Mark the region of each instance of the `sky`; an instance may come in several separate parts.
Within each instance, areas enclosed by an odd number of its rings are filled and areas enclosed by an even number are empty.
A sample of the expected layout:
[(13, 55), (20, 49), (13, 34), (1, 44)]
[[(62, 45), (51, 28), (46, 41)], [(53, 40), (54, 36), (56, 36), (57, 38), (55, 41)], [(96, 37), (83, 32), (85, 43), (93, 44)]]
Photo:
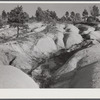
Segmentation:
[(23, 6), (23, 10), (27, 12), (31, 17), (32, 15), (35, 16), (35, 12), (37, 8), (37, 7), (41, 7), (43, 10), (47, 10), (48, 9), (56, 12), (58, 16), (58, 17), (62, 17), (65, 13), (67, 11), (72, 12), (70, 11), (74, 11), (74, 12), (82, 14), (83, 10), (86, 9), (89, 11), (90, 11), (90, 10), (93, 5), (97, 5), (99, 8), (100, 10), (100, 3), (98, 4), (90, 4), (92, 3), (88, 4), (81, 4), (83, 3), (77, 4), (78, 3), (70, 4), (66, 3), (62, 4), (63, 3), (59, 4), (55, 3), (57, 4), (44, 3), (46, 4), (40, 3), (36, 3), (24, 4), (22, 3), (23, 4), (19, 3), (14, 4), (16, 3), (12, 4), (13, 3), (9, 4), (11, 3), (6, 4), (8, 3), (4, 4), (1, 4), (0, 2), (0, 15), (2, 12), (2, 10), (6, 10), (4, 11), (8, 12), (14, 8), (18, 5), (22, 5)]

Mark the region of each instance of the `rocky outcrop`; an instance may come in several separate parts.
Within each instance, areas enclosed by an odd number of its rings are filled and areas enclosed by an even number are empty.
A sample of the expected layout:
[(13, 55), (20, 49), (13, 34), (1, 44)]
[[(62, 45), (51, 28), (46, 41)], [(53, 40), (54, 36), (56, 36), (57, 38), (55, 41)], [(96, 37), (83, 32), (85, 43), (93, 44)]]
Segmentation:
[(30, 58), (29, 60), (29, 56), (25, 55), (27, 56), (25, 56), (19, 53), (15, 55), (16, 58), (15, 59), (12, 63), (11, 65), (12, 65), (22, 70), (27, 72), (28, 71), (32, 69), (32, 62)]
[[(54, 42), (53, 38), (54, 36), (49, 34), (49, 36), (44, 37), (39, 40), (36, 45), (35, 47), (34, 45), (34, 51), (39, 54), (42, 55), (43, 54), (47, 56), (51, 53), (55, 52), (56, 50), (57, 52), (57, 48), (55, 43)], [(53, 36), (53, 37), (52, 38), (52, 36)]]
[(64, 39), (65, 48), (68, 49), (72, 46), (76, 44), (78, 44), (82, 42), (83, 40), (82, 36), (79, 34), (79, 29), (75, 26), (71, 24), (68, 24), (65, 30), (67, 31), (64, 33), (64, 37), (63, 41)]
[(13, 67), (15, 66), (10, 66), (0, 65), (0, 88), (39, 88), (39, 85), (34, 81), (27, 75), (23, 72), (17, 68)]
[(63, 41), (64, 37), (64, 34), (63, 33), (58, 31), (56, 35), (57, 41), (56, 43), (58, 50), (63, 49), (65, 48), (64, 39)]

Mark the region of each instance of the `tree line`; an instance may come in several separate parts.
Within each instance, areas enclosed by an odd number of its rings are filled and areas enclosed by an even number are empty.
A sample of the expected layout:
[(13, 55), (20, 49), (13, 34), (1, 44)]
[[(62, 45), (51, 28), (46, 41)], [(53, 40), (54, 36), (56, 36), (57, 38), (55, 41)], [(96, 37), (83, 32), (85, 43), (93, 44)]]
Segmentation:
[(73, 11), (69, 13), (68, 11), (65, 12), (65, 16), (64, 14), (61, 18), (58, 17), (55, 11), (51, 11), (47, 10), (43, 11), (39, 6), (36, 11), (36, 12), (35, 16), (36, 14), (36, 20), (41, 21), (50, 21), (54, 20), (64, 22), (72, 22), (72, 23), (84, 21), (82, 22), (98, 22), (99, 21), (98, 17), (100, 16), (99, 8), (95, 5), (91, 8), (90, 12), (90, 16), (89, 13), (86, 9), (83, 10), (82, 15), (80, 13), (76, 13)]
[(50, 11), (49, 9), (45, 10), (41, 10), (43, 9), (40, 7), (38, 7), (36, 11), (35, 16), (32, 16), (30, 17), (27, 12), (23, 11), (23, 7), (22, 6), (18, 6), (13, 9), (9, 12), (7, 12), (4, 10), (3, 9), (0, 21), (0, 27), (2, 27), (4, 25), (9, 24), (11, 28), (12, 27), (16, 27), (17, 29), (17, 37), (19, 36), (19, 32), (20, 28), (28, 28), (28, 26), (24, 23), (31, 21), (42, 21), (47, 23), (54, 22), (72, 22), (70, 23), (84, 22), (88, 23), (95, 22), (100, 22), (100, 20), (98, 18), (100, 15), (99, 8), (95, 5), (91, 8), (90, 12), (90, 16), (89, 13), (86, 9), (83, 10), (82, 15), (80, 13), (76, 13), (73, 11), (69, 13), (68, 11), (65, 12), (65, 16), (64, 14), (60, 19), (57, 15), (55, 11)]

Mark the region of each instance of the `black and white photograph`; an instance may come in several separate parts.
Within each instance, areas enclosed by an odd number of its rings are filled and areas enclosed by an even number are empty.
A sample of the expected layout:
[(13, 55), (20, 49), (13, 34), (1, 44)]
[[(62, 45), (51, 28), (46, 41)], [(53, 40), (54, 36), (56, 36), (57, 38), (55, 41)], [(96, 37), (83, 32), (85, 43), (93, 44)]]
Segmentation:
[(82, 88), (80, 89), (87, 88), (100, 88), (100, 2), (96, 3), (58, 3), (24, 3), (20, 3), (0, 3), (0, 89), (25, 89), (23, 88), (32, 89), (43, 89), (47, 88), (58, 89), (62, 88), (67, 89)]

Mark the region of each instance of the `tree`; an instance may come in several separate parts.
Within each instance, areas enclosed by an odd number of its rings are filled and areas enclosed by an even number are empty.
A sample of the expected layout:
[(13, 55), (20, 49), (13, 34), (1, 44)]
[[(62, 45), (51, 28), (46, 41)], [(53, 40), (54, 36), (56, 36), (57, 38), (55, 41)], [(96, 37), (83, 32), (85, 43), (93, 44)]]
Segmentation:
[(36, 17), (36, 18), (38, 21), (42, 21), (44, 18), (44, 12), (43, 11), (39, 6), (36, 11), (36, 15), (35, 13)]
[(90, 15), (87, 19), (87, 22), (90, 23), (94, 22), (94, 18), (91, 16)]
[(25, 12), (23, 11), (23, 7), (21, 6), (17, 6), (17, 7), (10, 11), (10, 13), (8, 13), (8, 24), (9, 22), (10, 26), (17, 27), (17, 36), (18, 38), (19, 34), (20, 27), (25, 27), (25, 22), (27, 22), (29, 18), (29, 15)]
[(9, 12), (7, 12), (7, 19), (9, 15)]
[(81, 17), (80, 13), (76, 13), (75, 20), (75, 22), (81, 22)]
[(84, 21), (85, 23), (88, 17), (88, 12), (85, 8), (82, 14)]
[(69, 21), (69, 13), (70, 12), (66, 11), (65, 16), (66, 16), (66, 20)]
[(93, 17), (95, 20), (98, 15), (99, 17), (99, 8), (95, 5), (94, 5), (91, 10), (91, 12), (90, 10), (92, 17), (93, 15)]
[(70, 17), (69, 16), (69, 14), (68, 10), (65, 14), (66, 18)]
[(3, 24), (3, 22), (1, 18), (0, 20), (0, 28), (2, 28)]
[(36, 15), (35, 13), (37, 21), (52, 22), (50, 21), (58, 20), (58, 17), (55, 11), (44, 10), (44, 12), (39, 6), (36, 11)]
[(70, 18), (72, 22), (75, 22), (75, 12), (72, 11), (70, 15)]
[(61, 22), (65, 22), (66, 21), (66, 17), (64, 16), (62, 16), (60, 20)]
[(57, 20), (58, 19), (57, 15), (55, 11), (50, 11), (50, 17), (52, 17), (52, 19), (56, 19)]
[(44, 15), (42, 20), (44, 20), (42, 21), (49, 23), (47, 22), (52, 22), (54, 18), (55, 17), (51, 11), (47, 10), (45, 12), (44, 10)]
[(6, 20), (5, 19), (7, 18), (7, 14), (4, 9), (2, 12), (2, 19)]

